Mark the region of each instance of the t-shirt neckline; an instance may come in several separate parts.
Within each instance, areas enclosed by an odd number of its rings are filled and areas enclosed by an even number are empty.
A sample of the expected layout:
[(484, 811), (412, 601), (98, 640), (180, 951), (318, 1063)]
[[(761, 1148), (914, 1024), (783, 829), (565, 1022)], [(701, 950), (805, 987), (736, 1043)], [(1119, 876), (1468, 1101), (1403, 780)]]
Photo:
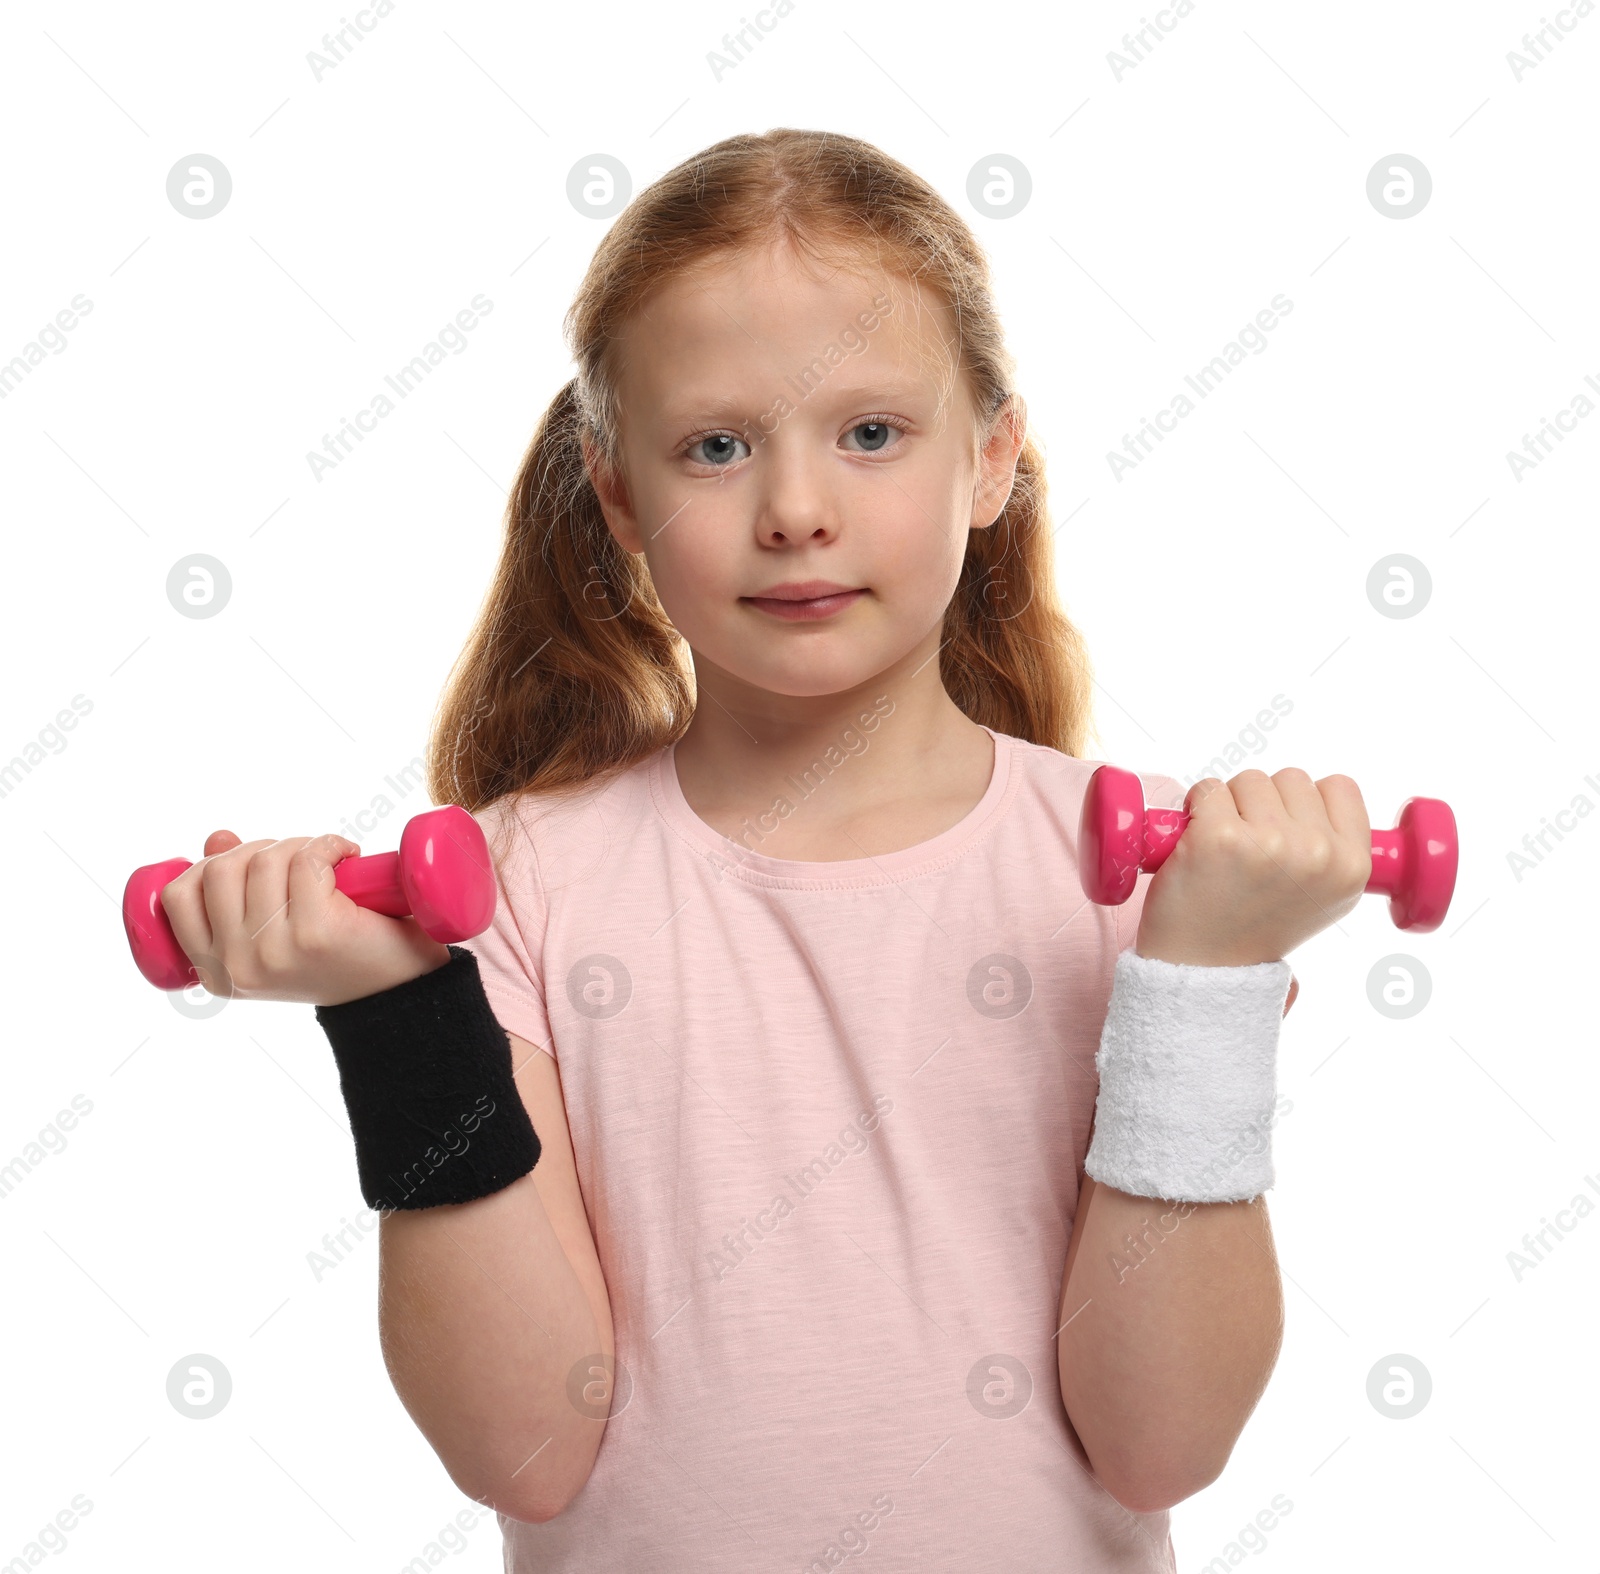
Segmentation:
[(869, 886), (890, 883), (933, 870), (955, 860), (980, 838), (1003, 805), (1013, 778), (1014, 738), (984, 725), (993, 740), (994, 756), (990, 780), (982, 796), (963, 818), (936, 836), (893, 852), (846, 860), (792, 860), (772, 857), (722, 835), (697, 815), (684, 796), (675, 768), (676, 741), (658, 751), (650, 776), (653, 797), (664, 818), (688, 842), (713, 858), (729, 872), (761, 884), (813, 889)]

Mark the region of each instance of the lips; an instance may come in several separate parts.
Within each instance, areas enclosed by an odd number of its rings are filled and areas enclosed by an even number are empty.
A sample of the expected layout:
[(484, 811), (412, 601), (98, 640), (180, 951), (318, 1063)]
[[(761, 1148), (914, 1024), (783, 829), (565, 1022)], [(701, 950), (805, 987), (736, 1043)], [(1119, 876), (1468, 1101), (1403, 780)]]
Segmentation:
[(820, 579), (803, 581), (790, 581), (777, 583), (754, 595), (751, 599), (784, 600), (818, 599), (832, 594), (843, 593), (859, 587), (853, 587), (837, 582)]
[(866, 593), (863, 589), (831, 589), (826, 593), (797, 597), (791, 592), (811, 590), (810, 585), (781, 587), (786, 594), (774, 596), (755, 596), (742, 599), (763, 612), (787, 621), (815, 621), (833, 616)]

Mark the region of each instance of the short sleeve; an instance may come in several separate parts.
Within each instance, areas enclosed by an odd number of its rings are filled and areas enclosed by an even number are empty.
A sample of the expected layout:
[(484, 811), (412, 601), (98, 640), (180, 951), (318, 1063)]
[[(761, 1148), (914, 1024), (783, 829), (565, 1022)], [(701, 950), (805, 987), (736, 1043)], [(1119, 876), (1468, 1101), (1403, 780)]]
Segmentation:
[(525, 798), (512, 793), (493, 802), (474, 816), (485, 834), (496, 873), (497, 903), (491, 926), (479, 936), (460, 942), (476, 956), (485, 992), (497, 1020), (508, 1031), (556, 1057), (547, 1014), (542, 961), (547, 909), (534, 832), (535, 817)]

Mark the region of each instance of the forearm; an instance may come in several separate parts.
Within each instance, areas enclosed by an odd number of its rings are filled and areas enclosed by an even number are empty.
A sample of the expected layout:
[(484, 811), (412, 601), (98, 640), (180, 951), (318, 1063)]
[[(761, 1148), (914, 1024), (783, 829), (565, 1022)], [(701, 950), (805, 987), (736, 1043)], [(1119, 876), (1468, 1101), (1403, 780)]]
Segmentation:
[(391, 1212), (381, 1225), (380, 1333), (385, 1360), (397, 1393), (459, 1487), (470, 1496), (521, 1520), (544, 1520), (560, 1511), (588, 1478), (603, 1433), (609, 1402), (613, 1341), (602, 1285), (598, 1300), (573, 1269), (530, 1174), (499, 1191), (465, 1204)]
[(1085, 1176), (1066, 1266), (1058, 1325), (1058, 1365), (1065, 1408), (1099, 1480), (1127, 1507), (1146, 1512), (1172, 1506), (1219, 1476), (1273, 1369), (1282, 1340), (1283, 1300), (1264, 1196), (1247, 1202), (1175, 1203), (1130, 1195)]

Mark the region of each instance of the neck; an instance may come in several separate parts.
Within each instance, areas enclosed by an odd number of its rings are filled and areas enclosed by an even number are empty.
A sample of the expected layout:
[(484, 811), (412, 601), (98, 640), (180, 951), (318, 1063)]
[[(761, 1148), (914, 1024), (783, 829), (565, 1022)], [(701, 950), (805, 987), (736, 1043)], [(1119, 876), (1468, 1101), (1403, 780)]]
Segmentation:
[(938, 674), (936, 632), (896, 664), (855, 687), (831, 694), (796, 696), (760, 689), (695, 655), (696, 710), (674, 753), (684, 795), (704, 817), (735, 818), (743, 806), (768, 806), (776, 796), (787, 797), (816, 826), (846, 822), (878, 805), (948, 791), (948, 783), (971, 775), (977, 754), (988, 760), (989, 739), (950, 699)]

